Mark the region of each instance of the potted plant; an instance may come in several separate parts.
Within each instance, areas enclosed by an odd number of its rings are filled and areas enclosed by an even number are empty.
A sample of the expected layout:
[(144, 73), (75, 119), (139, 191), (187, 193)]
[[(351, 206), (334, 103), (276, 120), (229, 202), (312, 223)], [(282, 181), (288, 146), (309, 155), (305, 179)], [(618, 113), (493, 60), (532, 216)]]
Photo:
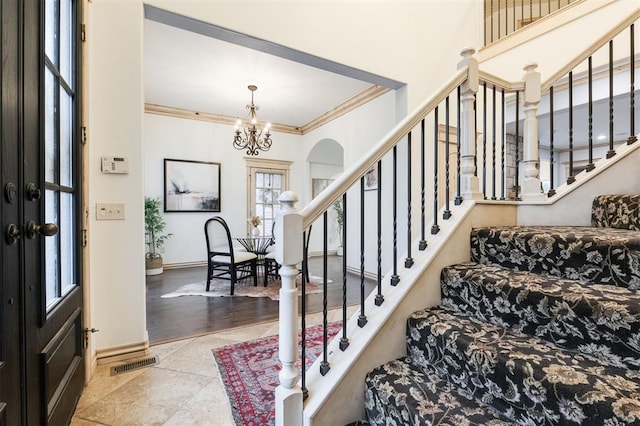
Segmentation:
[(342, 197), (333, 203), (334, 210), (336, 211), (336, 215), (338, 228), (338, 232), (340, 241), (339, 245), (337, 248), (336, 253), (339, 257), (343, 255), (343, 232), (344, 214), (342, 202)]
[(163, 273), (163, 259), (159, 252), (165, 241), (173, 234), (164, 234), (165, 223), (160, 212), (160, 206), (161, 202), (159, 198), (145, 197), (145, 240), (147, 247), (145, 258), (146, 275), (155, 275)]

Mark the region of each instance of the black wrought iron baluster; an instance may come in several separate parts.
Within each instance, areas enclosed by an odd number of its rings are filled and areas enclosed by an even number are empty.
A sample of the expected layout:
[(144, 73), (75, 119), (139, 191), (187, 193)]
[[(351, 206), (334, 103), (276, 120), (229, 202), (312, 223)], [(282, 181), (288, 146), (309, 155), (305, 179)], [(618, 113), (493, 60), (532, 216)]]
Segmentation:
[(637, 141), (637, 137), (635, 133), (635, 45), (634, 28), (634, 24), (631, 24), (630, 29), (630, 135), (627, 141), (628, 145), (632, 144)]
[(519, 155), (519, 137), (520, 139), (519, 130), (519, 104), (520, 92), (516, 90), (515, 120), (515, 189), (514, 187), (515, 195), (515, 200), (520, 202), (519, 191), (519, 162), (520, 164)]
[[(306, 359), (306, 297), (301, 297), (301, 359), (304, 360)], [(303, 394), (303, 399), (306, 399), (308, 396), (308, 390), (306, 387), (306, 369), (302, 367), (301, 372), (301, 387)], [(306, 294), (306, 281), (304, 278), (301, 283), (301, 291), (303, 295)], [(310, 236), (304, 230), (303, 235), (303, 247), (306, 247), (305, 242), (306, 244), (306, 240), (304, 240)], [(304, 262), (305, 264), (308, 262)], [(304, 277), (304, 270), (303, 275)]]
[(508, 23), (509, 19), (508, 18), (509, 2), (510, 1), (506, 0), (505, 9), (505, 36), (509, 35), (509, 27)]
[(399, 276), (397, 272), (397, 145), (395, 145), (392, 150), (392, 160), (393, 175), (392, 179), (393, 181), (392, 185), (393, 185), (392, 191), (393, 195), (393, 272), (390, 281), (391, 286), (396, 286), (400, 280)]
[[(516, 0), (514, 0), (513, 13), (513, 27), (514, 33), (516, 30)], [(521, 8), (522, 10), (522, 7)]]
[(497, 200), (496, 193), (496, 145), (497, 141), (496, 136), (497, 125), (496, 120), (496, 88), (494, 84), (492, 92), (492, 195), (491, 200)]
[(500, 0), (498, 0), (497, 15), (497, 20), (498, 24), (497, 29), (497, 39), (498, 41), (501, 37), (501, 32), (500, 9)]
[(438, 173), (439, 175), (438, 166), (439, 162), (438, 157), (439, 131), (438, 114), (439, 107), (436, 107), (434, 113), (434, 184), (433, 207), (433, 224), (431, 230), (431, 234), (436, 234), (439, 232), (440, 228), (438, 224)]
[(588, 59), (588, 163), (585, 170), (588, 172), (592, 171), (595, 167), (593, 163), (593, 90), (592, 71), (593, 73), (592, 64), (592, 56), (589, 56)]
[(339, 346), (342, 351), (346, 350), (350, 343), (347, 337), (347, 193), (345, 192), (342, 197), (342, 245), (343, 249), (342, 262), (343, 288), (342, 303), (343, 301), (342, 310), (342, 326), (343, 334), (340, 340)]
[(613, 91), (613, 40), (610, 40), (609, 43), (609, 149), (606, 155), (607, 159), (611, 158), (616, 155), (616, 151), (614, 149), (614, 114)]
[[(323, 215), (323, 306), (322, 310), (323, 324), (323, 347), (322, 360), (320, 366), (320, 374), (323, 376), (327, 374), (331, 367), (328, 361), (327, 349), (328, 343), (328, 299), (327, 295), (328, 289), (328, 268), (327, 264), (328, 242), (328, 213), (326, 210)], [(304, 364), (304, 358), (303, 360), (303, 366)]]
[(461, 195), (461, 182), (460, 175), (461, 155), (460, 153), (461, 139), (461, 88), (462, 87), (458, 86), (457, 91), (457, 128), (456, 136), (457, 141), (456, 156), (456, 196), (454, 200), (454, 205), (459, 205), (463, 202)]
[(502, 96), (501, 97), (501, 195), (500, 200), (505, 200), (505, 181), (506, 177), (505, 172), (505, 158), (506, 136), (505, 109), (505, 92), (504, 87), (501, 91)]
[(450, 122), (449, 124), (450, 116), (449, 104), (450, 100), (448, 95), (445, 100), (445, 195), (445, 209), (443, 212), (443, 219), (446, 220), (451, 217), (450, 205), (449, 201), (450, 185), (449, 179), (450, 169), (449, 155), (450, 147), (449, 149), (450, 137)]
[(573, 74), (571, 70), (569, 73), (569, 112), (569, 175), (567, 179), (567, 184), (571, 184), (575, 182), (573, 163), (573, 99)]
[(554, 89), (552, 85), (549, 90), (549, 109), (550, 131), (550, 188), (547, 194), (549, 198), (557, 193), (554, 188), (554, 129)]
[(542, 1), (540, 1), (539, 4), (539, 12), (538, 17), (539, 19), (542, 15)]
[(364, 198), (365, 192), (365, 180), (363, 175), (360, 181), (360, 225), (360, 269), (360, 314), (358, 318), (358, 326), (363, 327), (367, 322), (367, 318), (365, 314), (365, 288), (364, 283), (365, 261), (365, 218), (365, 202)]
[(487, 176), (486, 172), (487, 142), (487, 105), (486, 107), (487, 99), (487, 84), (485, 81), (483, 84), (483, 127), (482, 131), (483, 137), (482, 136), (483, 146), (483, 154), (482, 187), (483, 197), (487, 200)]
[[(493, 28), (494, 25), (493, 20), (493, 0), (492, 0), (490, 6), (490, 39), (492, 43), (494, 41)], [(486, 35), (485, 38), (485, 45), (487, 44), (486, 39)]]
[(384, 297), (382, 293), (382, 238), (381, 240), (382, 232), (382, 162), (380, 159), (377, 164), (378, 176), (377, 205), (378, 209), (377, 218), (377, 294), (375, 298), (375, 305), (380, 306), (384, 301)]
[(529, 18), (529, 22), (530, 24), (533, 20), (533, 0), (529, 0), (529, 10), (530, 14)]
[(426, 207), (425, 190), (426, 192), (425, 183), (425, 120), (424, 117), (421, 121), (421, 188), (421, 238), (419, 244), (419, 250), (425, 250), (427, 246), (425, 235), (425, 225)]
[(411, 178), (411, 152), (412, 130), (407, 135), (407, 256), (404, 264), (405, 268), (410, 268), (414, 265), (414, 261), (411, 255), (412, 244), (411, 229), (411, 221), (412, 217), (411, 210), (411, 205), (412, 199), (411, 195), (412, 191)]
[[(477, 154), (473, 156), (474, 166), (474, 177), (478, 177), (478, 154), (477, 156), (478, 149), (477, 144), (478, 146), (478, 138), (474, 134), (474, 152)], [(478, 124), (478, 119), (477, 114), (478, 116), (477, 105), (477, 93), (474, 93), (474, 102), (473, 106), (474, 114), (474, 126), (477, 134)]]

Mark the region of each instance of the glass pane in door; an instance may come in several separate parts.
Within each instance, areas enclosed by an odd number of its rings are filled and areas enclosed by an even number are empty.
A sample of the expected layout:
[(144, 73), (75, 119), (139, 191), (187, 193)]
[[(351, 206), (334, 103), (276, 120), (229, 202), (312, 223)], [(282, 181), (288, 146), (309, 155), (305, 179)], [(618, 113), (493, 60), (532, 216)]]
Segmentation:
[(45, 167), (45, 217), (47, 222), (58, 225), (58, 235), (45, 238), (46, 295), (47, 311), (65, 297), (77, 284), (77, 212), (77, 192), (74, 179), (76, 165), (74, 145), (77, 141), (77, 116), (75, 54), (76, 47), (74, 41), (75, 37), (74, 0), (45, 0), (44, 38), (45, 42), (44, 61), (45, 85), (44, 89), (45, 105), (44, 153)]

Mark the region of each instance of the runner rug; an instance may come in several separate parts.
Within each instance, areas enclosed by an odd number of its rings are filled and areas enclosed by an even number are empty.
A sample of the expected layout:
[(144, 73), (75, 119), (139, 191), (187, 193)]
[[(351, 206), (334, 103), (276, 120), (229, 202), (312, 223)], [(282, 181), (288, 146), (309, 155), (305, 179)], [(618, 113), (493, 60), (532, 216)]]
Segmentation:
[[(234, 420), (237, 426), (262, 425), (271, 425), (275, 423), (274, 392), (279, 383), (278, 375), (280, 368), (280, 364), (278, 360), (278, 336), (276, 335), (214, 349), (212, 350), (230, 403)], [(306, 337), (306, 356), (305, 363), (307, 369), (322, 352), (323, 336), (322, 325), (307, 328)], [(330, 323), (327, 331), (329, 340), (341, 330), (341, 322)], [(299, 361), (296, 367), (300, 370)], [(301, 351), (299, 346), (298, 350), (299, 356)]]

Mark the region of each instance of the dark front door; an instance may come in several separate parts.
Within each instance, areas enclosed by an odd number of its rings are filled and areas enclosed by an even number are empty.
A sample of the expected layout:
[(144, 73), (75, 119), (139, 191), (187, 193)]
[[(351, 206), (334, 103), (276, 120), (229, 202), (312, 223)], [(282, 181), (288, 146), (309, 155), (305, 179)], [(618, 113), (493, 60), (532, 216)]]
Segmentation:
[(2, 0), (0, 4), (2, 64), (0, 94), (0, 161), (3, 197), (0, 212), (3, 234), (1, 249), (2, 275), (0, 283), (0, 423), (4, 425), (61, 425), (69, 422), (84, 383), (81, 269), (79, 260), (80, 230), (78, 225), (80, 217), (78, 114), (78, 35), (79, 0)]

